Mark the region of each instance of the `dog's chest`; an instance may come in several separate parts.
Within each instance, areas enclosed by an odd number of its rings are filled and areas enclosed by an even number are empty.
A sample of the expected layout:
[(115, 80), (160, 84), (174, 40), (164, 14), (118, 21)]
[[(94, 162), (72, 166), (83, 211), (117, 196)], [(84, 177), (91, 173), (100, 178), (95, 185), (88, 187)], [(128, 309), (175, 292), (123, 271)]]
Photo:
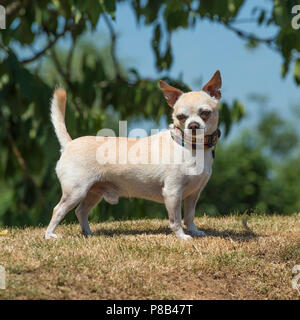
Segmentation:
[(212, 173), (213, 156), (211, 150), (208, 150), (204, 152), (204, 162), (200, 167), (196, 168), (191, 168), (190, 172), (191, 173), (184, 176), (184, 185), (183, 196), (188, 195), (196, 191), (204, 188), (210, 177)]

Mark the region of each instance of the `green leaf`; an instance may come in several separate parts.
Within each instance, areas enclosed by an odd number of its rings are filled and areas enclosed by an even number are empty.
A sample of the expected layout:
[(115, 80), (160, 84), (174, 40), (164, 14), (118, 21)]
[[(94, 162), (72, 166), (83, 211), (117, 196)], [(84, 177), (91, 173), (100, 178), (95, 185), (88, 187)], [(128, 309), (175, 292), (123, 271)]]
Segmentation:
[(116, 6), (116, 2), (115, 0), (101, 0), (101, 2), (103, 1), (104, 7), (107, 13), (108, 13), (113, 17), (115, 16)]

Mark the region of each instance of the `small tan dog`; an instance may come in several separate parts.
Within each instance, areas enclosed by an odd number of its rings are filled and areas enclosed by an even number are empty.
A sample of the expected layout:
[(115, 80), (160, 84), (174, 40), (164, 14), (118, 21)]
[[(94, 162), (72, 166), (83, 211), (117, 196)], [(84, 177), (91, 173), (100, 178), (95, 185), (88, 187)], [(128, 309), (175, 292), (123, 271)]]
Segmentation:
[[(114, 154), (116, 163), (101, 162), (105, 156), (103, 152), (99, 152), (103, 143), (107, 144), (110, 150), (126, 142), (129, 149), (136, 144), (137, 139), (121, 137), (105, 137), (85, 136), (72, 140), (66, 129), (65, 120), (66, 92), (62, 89), (56, 89), (51, 106), (51, 116), (55, 131), (62, 149), (62, 153), (56, 167), (56, 171), (62, 188), (62, 196), (60, 201), (53, 210), (53, 215), (45, 234), (45, 239), (58, 238), (54, 232), (57, 226), (67, 213), (79, 204), (75, 211), (77, 217), (81, 225), (82, 231), (85, 235), (91, 235), (88, 219), (88, 212), (104, 198), (109, 203), (114, 204), (118, 202), (119, 197), (136, 197), (164, 203), (168, 212), (171, 230), (180, 238), (187, 240), (194, 236), (205, 236), (204, 232), (198, 230), (194, 223), (195, 207), (200, 194), (211, 176), (213, 160), (213, 153), (211, 149), (217, 142), (219, 136), (218, 121), (219, 116), (217, 104), (221, 96), (220, 90), (222, 81), (218, 70), (212, 78), (201, 90), (185, 93), (161, 81), (158, 83), (169, 105), (173, 110), (173, 122), (170, 129), (148, 137), (138, 139), (140, 154), (148, 159), (156, 155), (160, 151), (164, 151), (166, 144), (175, 154), (181, 151), (190, 158), (195, 150), (194, 138), (198, 129), (204, 131), (204, 149), (202, 143), (203, 169), (199, 174), (186, 174), (186, 169), (193, 169), (194, 164), (189, 161), (179, 164), (165, 162), (163, 152), (157, 163), (146, 164), (142, 163), (124, 163), (117, 162), (125, 153), (118, 151)], [(178, 133), (186, 132), (186, 128), (192, 131), (191, 144), (185, 143), (184, 136), (178, 137)], [(181, 225), (181, 203), (184, 199), (184, 222), (190, 235), (185, 234)], [(150, 144), (157, 145), (156, 149), (150, 149)]]

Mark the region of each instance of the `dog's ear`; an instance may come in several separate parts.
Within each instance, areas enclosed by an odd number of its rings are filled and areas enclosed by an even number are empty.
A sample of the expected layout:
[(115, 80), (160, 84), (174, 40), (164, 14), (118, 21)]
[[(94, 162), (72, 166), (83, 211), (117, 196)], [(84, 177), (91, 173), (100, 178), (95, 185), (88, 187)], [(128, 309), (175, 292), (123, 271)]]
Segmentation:
[(220, 89), (222, 85), (222, 81), (220, 72), (221, 71), (217, 70), (211, 79), (202, 89), (204, 91), (208, 93), (211, 97), (216, 97), (214, 98), (219, 99), (221, 98), (221, 94)]
[(169, 106), (173, 108), (175, 104), (178, 99), (183, 93), (182, 91), (169, 85), (163, 81), (161, 80), (159, 80), (159, 86), (163, 93)]

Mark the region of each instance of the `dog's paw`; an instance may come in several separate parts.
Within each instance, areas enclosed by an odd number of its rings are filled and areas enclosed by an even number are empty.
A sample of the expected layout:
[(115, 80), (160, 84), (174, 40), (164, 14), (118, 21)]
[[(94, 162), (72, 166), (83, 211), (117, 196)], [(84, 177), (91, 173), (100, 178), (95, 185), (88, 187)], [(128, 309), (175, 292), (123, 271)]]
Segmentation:
[(186, 240), (190, 240), (193, 238), (189, 235), (185, 234), (182, 228), (177, 229), (179, 230), (174, 230), (174, 232), (176, 236), (179, 239)]
[(190, 232), (190, 234), (194, 237), (202, 237), (206, 236), (206, 233), (202, 231), (198, 230), (193, 230), (188, 232)]
[(52, 238), (56, 239), (59, 237), (54, 233), (45, 233), (44, 237), (47, 241), (48, 240)]
[(90, 231), (82, 231), (82, 235), (85, 237), (89, 237), (94, 236), (94, 233)]
[(189, 235), (184, 234), (177, 236), (178, 238), (186, 241), (191, 240), (192, 240), (192, 237)]
[(206, 236), (205, 232), (201, 231), (197, 228), (195, 224), (192, 224), (187, 227), (187, 230), (190, 235), (194, 237), (201, 237)]

